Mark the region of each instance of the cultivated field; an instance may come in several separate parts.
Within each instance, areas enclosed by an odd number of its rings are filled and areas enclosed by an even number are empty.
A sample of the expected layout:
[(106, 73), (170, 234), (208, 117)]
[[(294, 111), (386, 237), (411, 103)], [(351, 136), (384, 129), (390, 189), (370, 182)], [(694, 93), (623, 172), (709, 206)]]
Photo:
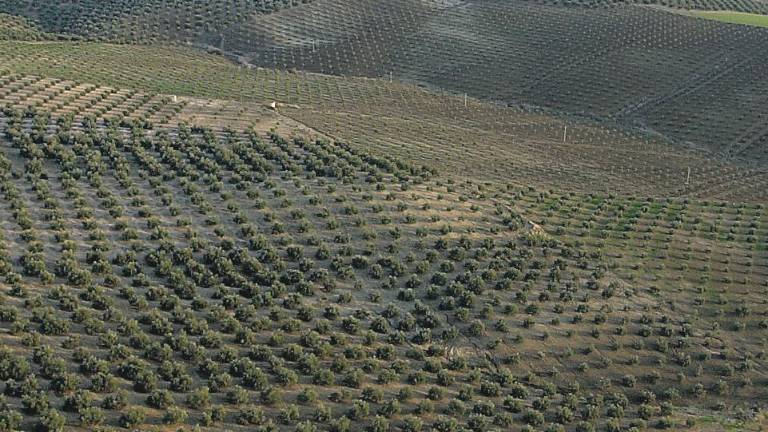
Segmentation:
[(50, 37), (23, 18), (16, 16), (4, 14), (0, 13), (0, 40), (32, 40), (47, 39)]
[(84, 38), (133, 43), (144, 43), (161, 41), (188, 42), (217, 35), (228, 26), (249, 19), (252, 15), (266, 14), (296, 5), (308, 3), (313, 0), (202, 0), (180, 1), (150, 0), (81, 0), (54, 2), (43, 0), (0, 0), (0, 12), (24, 17), (48, 32)]
[[(514, 2), (492, 0), (290, 1), (247, 0), (95, 1), (0, 0), (0, 59), (0, 432), (24, 431), (493, 432), (765, 431), (768, 426), (768, 194), (765, 29), (697, 19), (651, 5), (596, 1)], [(761, 11), (761, 1), (674, 1), (664, 7)]]
[(49, 78), (44, 78), (0, 73), (0, 104), (7, 108), (33, 113), (39, 111), (45, 112), (57, 118), (63, 117), (81, 121), (85, 117), (101, 118), (128, 126), (135, 122), (150, 126), (156, 123), (166, 123), (183, 109), (183, 103), (172, 103), (172, 97), (162, 97), (131, 90), (120, 90), (108, 87), (86, 84), (79, 84), (71, 81)]
[(764, 78), (768, 72), (762, 60), (768, 52), (768, 30), (755, 27), (735, 26), (645, 7), (628, 5), (602, 9), (540, 5), (536, 3), (483, 1), (428, 2), (431, 8), (419, 2), (403, 0), (383, 3), (373, 0), (350, 3), (338, 0), (327, 0), (269, 15), (259, 16), (230, 29), (225, 49), (258, 66), (287, 70), (296, 69), (336, 75), (393, 78), (512, 105), (534, 105), (591, 118), (607, 119), (661, 134), (681, 144), (704, 148), (723, 156), (766, 162), (765, 146), (768, 91)]
[[(36, 116), (25, 122), (19, 111), (7, 110), (4, 117), (5, 272), (3, 377), (7, 382), (5, 416), (26, 412), (22, 425), (68, 423), (117, 425), (195, 423), (230, 429), (269, 425), (383, 430), (420, 424), (451, 431), (463, 412), (471, 429), (559, 425), (578, 428), (682, 424), (685, 409), (749, 410), (754, 399), (765, 398), (762, 345), (765, 310), (758, 281), (766, 277), (766, 250), (748, 239), (765, 237), (761, 206), (696, 205), (686, 218), (686, 204), (553, 196), (523, 189), (491, 196), (467, 185), (444, 184), (424, 171), (327, 143), (188, 129), (149, 133), (135, 127), (131, 133), (86, 124), (71, 132), (66, 122), (51, 136), (47, 117)], [(626, 268), (614, 247), (632, 241), (651, 243), (641, 268)], [(541, 229), (520, 215), (557, 211)], [(717, 266), (690, 281), (683, 266)], [(658, 261), (675, 260), (667, 271)], [(740, 245), (723, 255), (725, 244)]]
[[(88, 0), (46, 8), (47, 2), (8, 1), (0, 3), (0, 11), (21, 13), (30, 20), (24, 26), (36, 25), (49, 32), (95, 40), (149, 44), (165, 42), (199, 46), (222, 51), (242, 62), (277, 70), (301, 70), (333, 75), (374, 77), (399, 80), (515, 106), (536, 106), (658, 133), (684, 147), (704, 148), (720, 156), (764, 164), (768, 159), (765, 149), (768, 90), (764, 77), (768, 72), (762, 60), (768, 53), (768, 30), (753, 26), (737, 26), (671, 11), (686, 9), (765, 13), (766, 2), (666, 2), (645, 4), (585, 2), (511, 2), (468, 0), (363, 0), (352, 3), (340, 0), (290, 1), (182, 2), (174, 7), (152, 0), (136, 2), (110, 1), (97, 8)], [(745, 14), (731, 15), (729, 20), (743, 23)], [(751, 15), (750, 22), (760, 22), (762, 15)]]
[[(764, 201), (768, 175), (764, 168), (713, 158), (704, 152), (681, 149), (653, 136), (636, 134), (584, 120), (557, 118), (544, 112), (509, 108), (470, 98), (458, 97), (384, 79), (345, 78), (323, 75), (239, 67), (216, 55), (205, 55), (191, 49), (65, 42), (29, 43), (8, 42), (3, 45), (0, 57), (7, 67), (25, 73), (69, 79), (81, 78), (97, 85), (139, 87), (161, 94), (246, 101), (263, 108), (275, 100), (281, 104), (280, 113), (318, 132), (379, 155), (394, 155), (415, 164), (433, 167), (445, 173), (461, 173), (480, 180), (505, 181), (584, 192), (597, 191), (662, 196), (690, 196), (731, 200)], [(254, 115), (254, 122), (269, 115)]]
[(625, 4), (656, 5), (679, 10), (731, 11), (737, 11), (746, 13), (761, 14), (768, 14), (768, 4), (763, 0), (720, 0), (716, 1), (710, 0), (621, 0), (617, 1), (613, 0), (547, 0), (542, 2), (549, 4), (564, 5), (583, 7), (598, 7), (605, 8)]
[(761, 27), (768, 27), (768, 16), (741, 12), (725, 11), (697, 11), (692, 13), (694, 15), (703, 18), (715, 20), (735, 24), (743, 24)]

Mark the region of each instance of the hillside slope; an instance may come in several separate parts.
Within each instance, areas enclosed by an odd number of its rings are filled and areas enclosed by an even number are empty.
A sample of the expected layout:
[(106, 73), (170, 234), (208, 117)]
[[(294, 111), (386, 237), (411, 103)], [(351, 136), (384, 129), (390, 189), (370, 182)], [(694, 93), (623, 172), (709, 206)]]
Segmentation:
[[(551, 188), (570, 191), (615, 193), (648, 196), (690, 196), (754, 202), (765, 202), (768, 171), (718, 159), (704, 152), (681, 149), (653, 136), (635, 134), (589, 121), (561, 118), (534, 111), (502, 107), (475, 99), (458, 97), (386, 80), (341, 77), (238, 67), (218, 56), (202, 54), (193, 49), (152, 46), (125, 46), (91, 43), (40, 43), (0, 42), (0, 58), (5, 66), (22, 74), (10, 74), (6, 84), (9, 100), (22, 99), (18, 106), (44, 106), (44, 101), (69, 94), (60, 88), (23, 74), (32, 74), (81, 81), (99, 86), (128, 87), (127, 93), (141, 92), (167, 94), (166, 99), (181, 96), (230, 100), (230, 104), (243, 107), (266, 107), (273, 102), (279, 102), (279, 113), (316, 131), (382, 157), (393, 155), (414, 164), (436, 168), (443, 172), (479, 180)], [(163, 107), (149, 103), (145, 108), (173, 124), (174, 103)], [(115, 99), (93, 100), (94, 95), (85, 90), (80, 103), (97, 109)], [(195, 119), (194, 106), (182, 112), (184, 119)], [(242, 115), (245, 125), (265, 115)], [(122, 117), (123, 113), (112, 111), (111, 116)]]
[[(577, 430), (666, 427), (685, 424), (689, 411), (749, 419), (766, 395), (764, 354), (744, 336), (765, 333), (764, 304), (723, 306), (727, 315), (739, 316), (738, 327), (719, 329), (706, 308), (698, 319), (675, 313), (692, 302), (662, 281), (653, 291), (617, 276), (592, 250), (530, 224), (512, 207), (443, 180), (426, 171), (354, 151), (339, 144), (186, 127), (150, 131), (61, 122), (52, 129), (44, 113), (27, 120), (11, 109), (0, 118), (5, 133), (0, 140), (3, 204), (2, 270), (7, 288), (2, 292), (0, 375), (6, 382), (1, 418), (22, 428), (104, 424), (122, 426), (200, 424), (212, 430), (372, 430), (532, 430)], [(507, 191), (526, 202), (531, 190)], [(757, 215), (761, 208), (747, 207), (747, 216)], [(762, 251), (756, 269), (766, 271)], [(744, 288), (753, 295), (759, 289), (750, 282)]]
[(252, 19), (228, 30), (225, 49), (240, 53), (244, 60), (263, 67), (305, 70), (336, 75), (393, 78), (486, 100), (543, 107), (562, 112), (615, 121), (661, 134), (684, 145), (706, 148), (720, 157), (737, 157), (762, 163), (768, 162), (768, 131), (764, 127), (768, 114), (765, 54), (768, 46), (768, 29), (727, 24), (631, 5), (602, 8), (548, 6), (530, 2), (460, 1), (426, 10), (419, 3), (403, 0), (384, 4), (371, 0), (350, 4), (336, 0), (323, 0), (310, 5)]
[(249, 19), (252, 15), (269, 13), (292, 6), (310, 2), (312, 0), (242, 0), (226, 1), (176, 0), (172, 1), (160, 0), (81, 0), (53, 2), (44, 0), (0, 0), (0, 12), (26, 17), (48, 32), (79, 36), (84, 38), (136, 43), (159, 41), (187, 42), (218, 34), (231, 25)]
[[(727, 158), (727, 148), (696, 149), (624, 126), (632, 115), (683, 101), (742, 66), (762, 67), (733, 44), (759, 42), (762, 33), (735, 31), (721, 42), (744, 56), (733, 68), (725, 58), (691, 86), (675, 87), (702, 46), (714, 46), (720, 30), (689, 25), (703, 45), (682, 38), (666, 15), (631, 5), (612, 8), (623, 30), (611, 23), (603, 5), (588, 15), (584, 7), (466, 0), (317, 1), (266, 15), (245, 13), (266, 1), (107, 1), (96, 15), (121, 14), (93, 27), (94, 17), (76, 31), (136, 31), (133, 45), (73, 40), (26, 19), (0, 14), (0, 61), (0, 431), (38, 431), (475, 432), (765, 431), (768, 426), (768, 170), (758, 162)], [(655, 67), (671, 66), (668, 98), (647, 100), (618, 115), (597, 120), (528, 106), (509, 106), (426, 83), (427, 67), (444, 72), (447, 54), (478, 75), (476, 91), (515, 88), (489, 59), (510, 42), (531, 44), (514, 55), (550, 67), (537, 83), (560, 76), (547, 54), (570, 60), (574, 71), (607, 53), (632, 55), (657, 45), (666, 63), (621, 62), (641, 69), (611, 90), (567, 84), (575, 103), (586, 94), (599, 94), (605, 106), (623, 106), (632, 82), (650, 91)], [(252, 67), (241, 54), (164, 43), (187, 35), (204, 46), (224, 42), (262, 49), (279, 69)], [(322, 52), (316, 65), (360, 70), (375, 77), (353, 77), (292, 70), (287, 63)], [(752, 138), (762, 128), (757, 112), (727, 111), (733, 128)], [(373, 73), (407, 51), (409, 82)], [(57, 2), (62, 23), (77, 17), (91, 0)], [(560, 36), (537, 41), (530, 36), (570, 28)], [(224, 36), (215, 22), (242, 23)], [(453, 50), (428, 49), (442, 38), (452, 43)], [(650, 29), (651, 35), (619, 36), (632, 29)], [(148, 5), (158, 6), (156, 18), (151, 11), (125, 16)], [(671, 128), (679, 119), (667, 112), (663, 123)], [(751, 140), (740, 155), (758, 155)], [(150, 43), (154, 33), (168, 37), (163, 44)], [(42, 1), (6, 2), (38, 8)], [(522, 25), (538, 16), (541, 29)], [(672, 61), (676, 49), (693, 55)], [(478, 30), (483, 19), (497, 27)]]
[[(292, 2), (244, 1), (214, 3), (140, 1), (127, 6), (119, 0), (98, 6), (84, 0), (42, 7), (49, 2), (6, 0), (0, 3), (0, 11), (24, 16), (45, 30), (110, 41), (148, 43), (165, 42), (191, 44), (210, 50), (221, 50), (239, 61), (270, 69), (307, 71), (333, 75), (394, 79), (456, 94), (517, 106), (534, 106), (560, 113), (585, 117), (661, 135), (681, 147), (707, 150), (715, 157), (765, 166), (768, 161), (768, 88), (764, 58), (768, 53), (768, 29), (727, 24), (678, 14), (645, 5), (628, 3), (491, 1), (481, 0), (381, 0)], [(674, 7), (752, 10), (766, 5), (760, 1), (723, 3), (706, 2), (665, 4)]]

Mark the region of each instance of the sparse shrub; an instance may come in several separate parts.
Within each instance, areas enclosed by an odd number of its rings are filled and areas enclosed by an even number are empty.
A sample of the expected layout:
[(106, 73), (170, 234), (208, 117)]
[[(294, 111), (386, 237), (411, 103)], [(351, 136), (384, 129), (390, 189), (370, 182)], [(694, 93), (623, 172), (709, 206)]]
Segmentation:
[(118, 421), (121, 427), (127, 428), (131, 428), (135, 426), (139, 425), (143, 423), (146, 417), (144, 411), (139, 408), (135, 407), (131, 407), (124, 411), (121, 415)]
[(166, 409), (174, 404), (174, 400), (172, 394), (167, 390), (164, 389), (160, 390), (155, 390), (148, 396), (146, 400), (148, 405), (154, 408), (161, 409)]
[(523, 416), (523, 421), (527, 424), (533, 426), (538, 426), (544, 423), (544, 417), (542, 413), (538, 411), (528, 409)]
[(187, 405), (191, 408), (196, 409), (202, 409), (207, 408), (210, 404), (210, 395), (208, 387), (202, 387), (197, 389), (188, 395), (186, 401)]
[(262, 408), (254, 405), (247, 405), (249, 406), (242, 407), (237, 415), (237, 420), (239, 424), (246, 425), (261, 425), (266, 419), (264, 412)]
[(162, 420), (164, 424), (175, 424), (182, 423), (186, 420), (188, 415), (186, 410), (180, 407), (173, 406), (168, 407), (163, 416)]
[(84, 409), (79, 412), (79, 420), (82, 425), (88, 427), (96, 426), (100, 425), (104, 422), (105, 418), (104, 412), (100, 408), (96, 407), (89, 407)]
[(66, 423), (66, 417), (54, 409), (49, 409), (42, 415), (39, 424), (39, 429), (43, 432), (59, 432), (63, 431)]
[(19, 429), (23, 420), (23, 415), (17, 411), (11, 409), (5, 408), (0, 413), (0, 432), (13, 432)]

